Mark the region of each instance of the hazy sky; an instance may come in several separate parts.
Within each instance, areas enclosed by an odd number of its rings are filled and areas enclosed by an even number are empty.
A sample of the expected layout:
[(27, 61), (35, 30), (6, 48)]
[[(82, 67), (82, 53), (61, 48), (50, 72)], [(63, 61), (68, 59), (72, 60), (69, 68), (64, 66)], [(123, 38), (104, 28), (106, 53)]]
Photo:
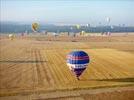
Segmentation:
[(98, 25), (99, 22), (101, 22), (101, 24), (106, 24), (106, 18), (109, 17), (111, 18), (110, 24), (118, 25), (119, 24), (134, 25), (134, 0), (0, 0), (1, 2), (1, 9), (0, 20), (3, 21), (10, 21), (29, 22), (38, 21), (44, 23), (49, 23), (68, 24), (77, 24), (75, 23), (81, 24), (85, 24), (89, 23), (93, 25)]

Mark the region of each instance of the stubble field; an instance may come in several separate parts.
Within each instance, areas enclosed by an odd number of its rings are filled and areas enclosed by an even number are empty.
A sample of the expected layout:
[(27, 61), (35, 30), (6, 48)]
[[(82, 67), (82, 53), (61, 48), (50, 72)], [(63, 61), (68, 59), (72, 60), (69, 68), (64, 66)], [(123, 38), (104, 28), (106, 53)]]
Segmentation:
[[(121, 36), (99, 37), (92, 37), (70, 38), (64, 39), (64, 37), (52, 37), (44, 38), (37, 37), (31, 37), (21, 39), (17, 38), (12, 41), (5, 38), (0, 40), (0, 96), (3, 98), (7, 96), (30, 95), (34, 96), (34, 94), (49, 93), (56, 91), (75, 91), (85, 89), (105, 88), (114, 87), (122, 87), (131, 86), (133, 89), (134, 83), (134, 36)], [(89, 55), (91, 59), (91, 61), (87, 68), (81, 76), (79, 82), (75, 77), (69, 69), (66, 64), (66, 55), (73, 50), (82, 50), (86, 51)], [(72, 98), (79, 100), (77, 97)], [(84, 98), (88, 97), (86, 94)], [(31, 98), (36, 98), (35, 96)]]

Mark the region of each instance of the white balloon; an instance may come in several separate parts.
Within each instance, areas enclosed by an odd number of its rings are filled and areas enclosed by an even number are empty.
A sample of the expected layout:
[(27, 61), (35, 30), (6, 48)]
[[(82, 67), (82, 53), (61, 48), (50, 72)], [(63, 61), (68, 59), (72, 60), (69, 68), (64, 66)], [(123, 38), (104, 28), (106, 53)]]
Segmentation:
[(114, 29), (113, 25), (112, 27), (111, 25), (111, 29)]
[(109, 23), (110, 22), (110, 18), (108, 17), (107, 16), (106, 21)]
[(9, 34), (9, 38), (14, 36), (13, 35), (13, 34)]
[(9, 36), (8, 36), (10, 40), (13, 40), (14, 39), (14, 35), (13, 34), (9, 34)]

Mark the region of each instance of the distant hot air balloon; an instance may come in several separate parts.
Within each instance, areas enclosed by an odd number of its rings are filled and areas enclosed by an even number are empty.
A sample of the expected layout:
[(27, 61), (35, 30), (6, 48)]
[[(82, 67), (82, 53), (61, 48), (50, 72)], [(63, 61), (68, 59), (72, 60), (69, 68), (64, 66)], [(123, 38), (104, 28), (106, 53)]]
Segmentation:
[(72, 30), (73, 30), (73, 27), (69, 28)]
[(13, 34), (9, 34), (9, 39), (12, 40), (14, 39), (14, 35)]
[(79, 77), (82, 73), (87, 67), (89, 62), (90, 62), (90, 59), (87, 53), (83, 51), (74, 51), (70, 52), (67, 56), (67, 64), (69, 68), (76, 76), (79, 81)]
[(85, 35), (85, 31), (81, 31), (82, 35)]
[(110, 22), (110, 18), (108, 17), (107, 16), (106, 20), (109, 24)]
[(90, 27), (90, 24), (86, 24), (87, 27)]
[(111, 29), (114, 29), (114, 26), (111, 26)]
[(76, 26), (77, 29), (80, 29), (80, 25), (78, 23)]
[(55, 36), (58, 36), (58, 34), (54, 32), (53, 35), (53, 36), (57, 37)]
[(32, 23), (32, 30), (35, 32), (37, 32), (38, 27), (39, 29), (39, 24), (37, 23)]

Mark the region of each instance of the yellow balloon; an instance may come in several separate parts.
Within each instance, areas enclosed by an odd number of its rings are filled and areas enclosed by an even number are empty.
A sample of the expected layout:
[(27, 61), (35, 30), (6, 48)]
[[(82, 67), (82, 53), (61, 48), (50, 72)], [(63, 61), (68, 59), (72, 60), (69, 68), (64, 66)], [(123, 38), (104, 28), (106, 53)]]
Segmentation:
[(35, 33), (39, 27), (39, 24), (37, 23), (32, 23), (32, 29)]
[(80, 27), (80, 25), (77, 24), (76, 27), (78, 30)]

